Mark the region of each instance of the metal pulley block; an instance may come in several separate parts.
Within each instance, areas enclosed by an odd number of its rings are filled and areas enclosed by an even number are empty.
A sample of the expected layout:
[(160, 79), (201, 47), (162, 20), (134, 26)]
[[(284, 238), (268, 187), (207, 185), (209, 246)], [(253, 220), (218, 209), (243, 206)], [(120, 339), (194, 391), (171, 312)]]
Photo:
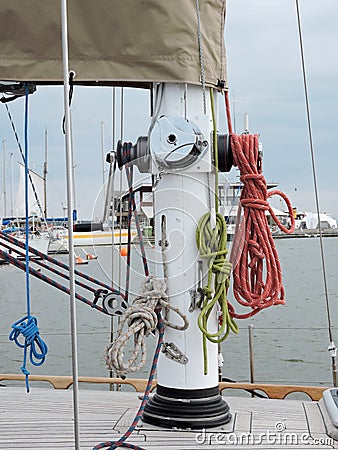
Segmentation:
[(93, 304), (96, 304), (100, 299), (103, 308), (107, 314), (112, 315), (121, 316), (125, 311), (128, 307), (128, 303), (125, 300), (120, 294), (112, 292), (108, 292), (108, 290), (104, 289), (97, 289), (95, 293)]
[(121, 316), (129, 306), (122, 296), (117, 294), (111, 293), (109, 293), (103, 297), (102, 304), (103, 308), (107, 311), (108, 314), (112, 315)]
[(209, 144), (204, 138), (197, 126), (190, 121), (182, 117), (170, 116), (161, 116), (155, 123), (151, 131), (149, 141), (150, 152), (153, 156), (157, 164), (161, 168), (167, 168), (173, 170), (182, 169), (196, 162), (203, 152), (207, 149)]

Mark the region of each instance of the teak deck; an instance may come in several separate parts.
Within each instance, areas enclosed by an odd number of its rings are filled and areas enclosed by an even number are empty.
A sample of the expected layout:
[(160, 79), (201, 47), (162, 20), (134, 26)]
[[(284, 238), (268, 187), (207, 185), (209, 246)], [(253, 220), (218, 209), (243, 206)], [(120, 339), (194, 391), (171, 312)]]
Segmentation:
[[(149, 450), (173, 449), (182, 450), (186, 449), (195, 450), (205, 448), (212, 450), (225, 448), (247, 450), (256, 448), (265, 449), (315, 449), (338, 448), (338, 442), (334, 441), (326, 435), (326, 429), (318, 403), (310, 401), (265, 399), (225, 396), (230, 406), (233, 417), (230, 423), (218, 429), (208, 430), (205, 434), (200, 431), (185, 431), (156, 429), (146, 424), (139, 425), (127, 442)], [(0, 387), (0, 449), (63, 450), (74, 449), (73, 402), (73, 391), (38, 387), (32, 384), (30, 394), (26, 393), (24, 386)], [(79, 410), (81, 450), (90, 450), (98, 443), (109, 440), (116, 440), (126, 431), (133, 420), (140, 402), (140, 392), (120, 392), (105, 390), (92, 390), (80, 388), (79, 393)]]

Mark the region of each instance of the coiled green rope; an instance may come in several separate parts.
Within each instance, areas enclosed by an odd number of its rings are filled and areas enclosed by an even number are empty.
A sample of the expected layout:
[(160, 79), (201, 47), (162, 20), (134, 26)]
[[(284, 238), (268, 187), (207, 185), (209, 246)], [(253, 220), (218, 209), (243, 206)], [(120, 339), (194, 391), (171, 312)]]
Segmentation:
[[(220, 213), (216, 213), (216, 226), (211, 229), (211, 213), (209, 212), (201, 217), (198, 224), (196, 234), (196, 241), (200, 254), (200, 258), (207, 258), (208, 270), (208, 281), (207, 286), (203, 287), (203, 292), (202, 309), (198, 318), (198, 325), (203, 335), (204, 373), (207, 374), (207, 351), (206, 340), (216, 343), (221, 343), (226, 339), (231, 330), (236, 334), (238, 331), (238, 327), (234, 320), (230, 315), (228, 307), (227, 296), (227, 292), (230, 282), (229, 278), (230, 276), (232, 265), (226, 258), (228, 251), (226, 247), (227, 241), (227, 231), (225, 219)], [(218, 303), (222, 315), (222, 320), (219, 328), (217, 332), (213, 332), (208, 331), (208, 319), (214, 307)], [(212, 287), (213, 277), (214, 279), (214, 286)]]

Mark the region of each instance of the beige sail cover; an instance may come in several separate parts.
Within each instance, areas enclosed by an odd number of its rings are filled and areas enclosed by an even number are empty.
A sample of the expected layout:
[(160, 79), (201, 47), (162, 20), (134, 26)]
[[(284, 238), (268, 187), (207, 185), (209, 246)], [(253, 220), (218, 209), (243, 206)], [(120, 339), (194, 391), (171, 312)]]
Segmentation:
[[(160, 81), (171, 82), (201, 83), (201, 65), (196, 0), (68, 0), (69, 68), (76, 72), (76, 82), (84, 84), (99, 84), (144, 86), (152, 82)], [(0, 0), (0, 80), (21, 81), (32, 81), (49, 84), (62, 82), (61, 8), (59, 0)], [(225, 0), (199, 0), (199, 5), (202, 58), (206, 84), (217, 86), (219, 80), (226, 80), (224, 37)]]

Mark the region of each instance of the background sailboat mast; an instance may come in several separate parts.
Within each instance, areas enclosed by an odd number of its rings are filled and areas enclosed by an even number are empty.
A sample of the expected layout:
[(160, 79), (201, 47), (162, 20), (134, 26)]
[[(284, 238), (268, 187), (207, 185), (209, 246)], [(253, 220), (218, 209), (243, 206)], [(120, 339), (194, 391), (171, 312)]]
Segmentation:
[(3, 142), (3, 206), (4, 204), (3, 213), (4, 217), (8, 216), (7, 215), (7, 201), (6, 194), (7, 196), (6, 189), (6, 147), (7, 141), (5, 140), (1, 141)]
[(46, 219), (47, 217), (47, 173), (48, 173), (47, 169), (47, 165), (48, 145), (48, 137), (47, 126), (45, 129), (45, 156), (43, 170), (44, 190), (44, 215)]
[(73, 202), (73, 210), (72, 212), (73, 216), (73, 220), (76, 221), (77, 219), (77, 214), (76, 197), (76, 193), (75, 174), (75, 170), (76, 166), (75, 162), (74, 147), (73, 136), (72, 132), (73, 128), (72, 115), (72, 111), (69, 107), (69, 117), (70, 125), (71, 137), (70, 135), (71, 143), (70, 141), (71, 149), (72, 169), (72, 190), (73, 194), (72, 198)]
[(106, 197), (105, 178), (105, 151), (104, 132), (104, 123), (102, 120), (100, 124), (101, 128), (101, 145), (102, 173), (102, 182), (103, 198), (105, 202)]
[(13, 188), (14, 173), (13, 160), (13, 152), (10, 152), (11, 168), (11, 178), (10, 187), (11, 205), (11, 217), (14, 217), (14, 205)]

